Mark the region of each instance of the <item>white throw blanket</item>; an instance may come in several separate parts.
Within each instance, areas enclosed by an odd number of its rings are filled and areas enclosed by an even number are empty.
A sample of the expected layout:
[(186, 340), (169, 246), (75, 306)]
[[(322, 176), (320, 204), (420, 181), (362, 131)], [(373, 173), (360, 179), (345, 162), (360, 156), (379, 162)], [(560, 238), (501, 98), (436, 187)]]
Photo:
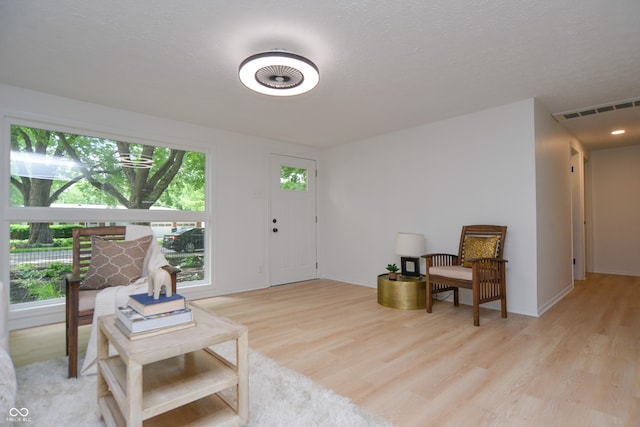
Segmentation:
[[(143, 293), (148, 292), (149, 276), (158, 269), (169, 264), (161, 251), (160, 247), (155, 239), (153, 239), (148, 249), (144, 260), (142, 277), (132, 284), (127, 286), (117, 286), (103, 289), (96, 296), (94, 314), (91, 331), (83, 364), (81, 371), (81, 375), (95, 375), (97, 372), (96, 360), (97, 356), (97, 321), (98, 317), (114, 314), (118, 307), (126, 305), (130, 294)], [(149, 226), (129, 225), (126, 228), (125, 240), (134, 240), (138, 238), (153, 234), (152, 230)], [(111, 345), (109, 350), (110, 354), (116, 354), (115, 349)], [(165, 284), (169, 287), (171, 284)]]

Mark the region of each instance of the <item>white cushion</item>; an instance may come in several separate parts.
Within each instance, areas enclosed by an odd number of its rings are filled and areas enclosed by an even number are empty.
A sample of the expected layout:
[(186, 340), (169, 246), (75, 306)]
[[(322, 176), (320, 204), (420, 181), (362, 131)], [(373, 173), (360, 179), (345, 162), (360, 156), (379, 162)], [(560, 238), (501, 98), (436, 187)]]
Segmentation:
[(96, 296), (101, 290), (87, 290), (81, 289), (79, 293), (79, 312), (81, 312), (94, 309)]
[(461, 266), (433, 266), (429, 268), (429, 275), (435, 275), (470, 281), (472, 280), (472, 269)]

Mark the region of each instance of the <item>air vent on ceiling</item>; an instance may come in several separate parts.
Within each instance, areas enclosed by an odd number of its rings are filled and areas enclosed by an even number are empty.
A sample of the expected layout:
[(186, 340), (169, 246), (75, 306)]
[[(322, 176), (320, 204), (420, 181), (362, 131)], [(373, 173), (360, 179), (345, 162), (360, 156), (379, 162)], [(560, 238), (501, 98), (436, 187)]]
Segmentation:
[(636, 107), (640, 107), (640, 98), (635, 98), (595, 106), (582, 108), (574, 110), (551, 114), (556, 120), (560, 121), (589, 116), (596, 114), (617, 110)]

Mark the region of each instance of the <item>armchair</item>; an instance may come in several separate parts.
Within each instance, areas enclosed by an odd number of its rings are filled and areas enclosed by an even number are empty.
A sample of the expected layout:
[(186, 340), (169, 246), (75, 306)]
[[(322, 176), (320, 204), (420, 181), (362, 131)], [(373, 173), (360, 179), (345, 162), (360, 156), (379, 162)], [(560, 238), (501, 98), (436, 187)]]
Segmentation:
[(454, 306), (459, 306), (458, 288), (472, 289), (473, 295), (473, 321), (475, 326), (479, 326), (479, 305), (485, 303), (497, 300), (501, 300), (501, 316), (506, 319), (507, 313), (505, 267), (507, 260), (503, 259), (505, 240), (507, 227), (491, 225), (471, 225), (463, 226), (459, 246), (458, 255), (440, 253), (423, 255), (426, 260), (426, 311), (431, 314), (433, 303), (433, 295), (439, 293), (453, 290)]
[[(127, 226), (100, 226), (102, 227), (74, 228), (72, 232), (73, 249), (72, 254), (73, 273), (66, 277), (66, 352), (69, 357), (68, 377), (77, 377), (78, 369), (78, 327), (93, 323), (96, 295), (104, 288), (112, 286), (126, 286), (133, 283), (147, 272), (147, 266), (153, 245), (158, 246), (150, 235), (141, 239), (125, 241)], [(161, 267), (169, 274), (172, 292), (176, 293), (176, 276), (179, 269), (166, 265)], [(123, 252), (109, 259), (109, 249), (115, 247)], [(96, 252), (96, 248), (104, 248), (104, 252)]]

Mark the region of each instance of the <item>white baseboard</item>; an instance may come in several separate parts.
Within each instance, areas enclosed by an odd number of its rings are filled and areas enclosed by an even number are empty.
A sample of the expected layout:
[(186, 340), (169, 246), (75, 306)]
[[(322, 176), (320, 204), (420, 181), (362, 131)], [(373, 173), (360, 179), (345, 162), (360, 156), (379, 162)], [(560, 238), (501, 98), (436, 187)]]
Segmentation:
[(567, 287), (562, 290), (551, 299), (544, 304), (538, 307), (538, 315), (540, 316), (543, 314), (563, 298), (574, 289), (574, 285), (572, 281)]

